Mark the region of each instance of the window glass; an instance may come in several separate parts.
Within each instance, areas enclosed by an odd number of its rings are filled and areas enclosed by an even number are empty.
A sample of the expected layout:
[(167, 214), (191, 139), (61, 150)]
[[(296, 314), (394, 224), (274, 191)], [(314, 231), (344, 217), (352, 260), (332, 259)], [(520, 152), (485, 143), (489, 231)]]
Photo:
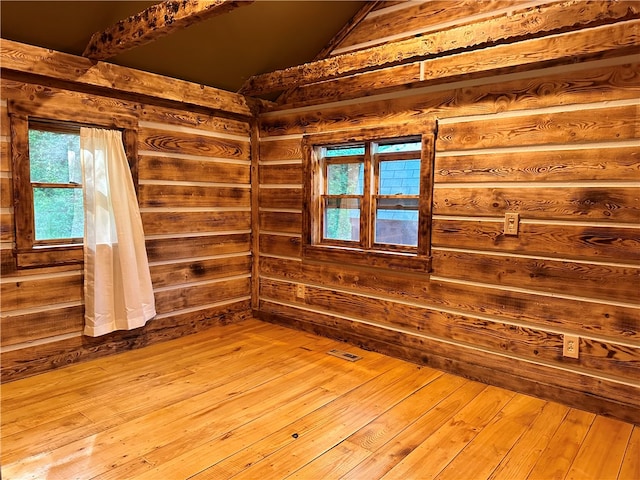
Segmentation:
[(364, 155), (365, 151), (364, 145), (344, 145), (342, 146), (331, 146), (326, 148), (325, 157), (336, 157), (347, 156)]
[(29, 143), (30, 177), (32, 182), (53, 183), (81, 183), (82, 174), (80, 160), (80, 138), (78, 133), (61, 133), (30, 128), (29, 133)]
[(410, 246), (417, 246), (418, 240), (418, 213), (419, 201), (417, 197), (415, 198), (381, 198), (377, 199), (375, 224), (375, 243), (379, 243)]
[(83, 193), (81, 188), (34, 188), (35, 241), (62, 239), (76, 239), (83, 238), (84, 232), (84, 222)]
[(363, 163), (331, 163), (327, 165), (327, 194), (332, 195), (361, 195), (363, 192), (363, 181), (364, 167)]
[(414, 142), (391, 143), (385, 144), (379, 144), (377, 150), (378, 153), (389, 153), (402, 152), (421, 151), (421, 141), (416, 141)]
[(356, 198), (325, 198), (324, 219), (324, 239), (350, 241), (359, 241), (360, 237), (360, 200)]
[(419, 195), (420, 181), (420, 159), (412, 160), (380, 161), (379, 182), (379, 194), (384, 195)]
[(57, 132), (55, 126), (40, 126), (36, 124), (29, 127), (29, 158), (30, 180), (33, 191), (33, 205), (35, 236), (36, 241), (78, 241), (84, 237), (84, 218), (79, 128), (72, 131), (68, 126)]

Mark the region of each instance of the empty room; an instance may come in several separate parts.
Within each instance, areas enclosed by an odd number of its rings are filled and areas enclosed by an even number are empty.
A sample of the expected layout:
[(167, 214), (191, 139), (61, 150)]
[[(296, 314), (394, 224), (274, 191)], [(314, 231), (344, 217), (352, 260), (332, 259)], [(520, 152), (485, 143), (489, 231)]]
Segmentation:
[(640, 480), (640, 2), (635, 0), (469, 0), (339, 1), (317, 0), (31, 1), (1, 0), (0, 11), (0, 269), (1, 479), (171, 480), (238, 479)]

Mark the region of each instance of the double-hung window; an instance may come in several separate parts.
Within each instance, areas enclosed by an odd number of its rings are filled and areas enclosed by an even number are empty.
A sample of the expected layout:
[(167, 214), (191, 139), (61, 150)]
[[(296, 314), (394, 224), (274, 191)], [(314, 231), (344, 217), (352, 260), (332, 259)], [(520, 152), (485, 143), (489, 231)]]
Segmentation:
[(134, 179), (137, 180), (137, 119), (127, 116), (77, 111), (62, 104), (48, 105), (34, 105), (11, 101), (8, 105), (10, 114), (16, 257), (17, 267), (37, 267), (81, 262), (83, 258), (84, 228), (84, 200), (80, 154), (80, 127), (85, 126), (122, 130), (125, 147)]
[(308, 135), (303, 138), (306, 172), (304, 233), (303, 237), (304, 255), (308, 259), (356, 263), (385, 268), (396, 268), (421, 271), (428, 271), (430, 267), (430, 238), (433, 160), (436, 123), (432, 121), (415, 128), (378, 128), (361, 130), (357, 132)]

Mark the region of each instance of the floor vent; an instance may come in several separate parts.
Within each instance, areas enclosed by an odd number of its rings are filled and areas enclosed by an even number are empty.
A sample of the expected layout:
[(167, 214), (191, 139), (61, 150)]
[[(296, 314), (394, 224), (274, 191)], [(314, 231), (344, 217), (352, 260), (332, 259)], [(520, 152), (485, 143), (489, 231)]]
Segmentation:
[(359, 356), (351, 353), (335, 349), (334, 349), (327, 352), (329, 354), (348, 361), (354, 362), (363, 358)]

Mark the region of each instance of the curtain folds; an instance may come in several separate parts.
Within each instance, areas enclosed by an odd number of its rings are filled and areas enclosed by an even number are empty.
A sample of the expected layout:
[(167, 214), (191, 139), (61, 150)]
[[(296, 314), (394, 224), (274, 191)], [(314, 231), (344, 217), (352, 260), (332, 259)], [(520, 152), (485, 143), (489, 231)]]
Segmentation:
[(155, 305), (140, 213), (133, 183), (122, 140), (122, 132), (92, 128), (81, 128), (81, 156), (83, 168), (83, 177), (85, 214), (84, 259), (85, 335), (96, 337), (117, 330), (128, 330), (141, 327), (156, 314)]

